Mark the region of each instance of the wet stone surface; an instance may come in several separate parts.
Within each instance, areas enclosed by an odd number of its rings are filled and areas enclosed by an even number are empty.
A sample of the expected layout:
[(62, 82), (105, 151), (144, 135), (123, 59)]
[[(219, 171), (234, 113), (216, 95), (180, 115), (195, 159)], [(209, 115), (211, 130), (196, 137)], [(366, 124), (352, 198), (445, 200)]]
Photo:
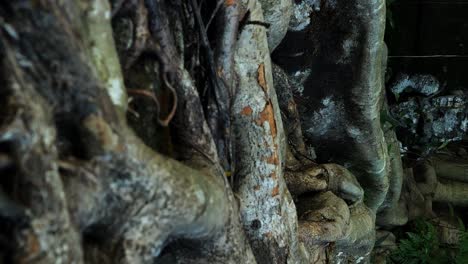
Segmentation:
[(397, 126), (397, 131), (404, 144), (408, 145), (415, 144), (425, 148), (437, 147), (446, 142), (462, 140), (468, 131), (468, 104), (466, 95), (448, 95), (430, 98), (422, 98), (412, 97), (407, 101), (395, 104), (390, 109), (392, 117), (396, 120)]

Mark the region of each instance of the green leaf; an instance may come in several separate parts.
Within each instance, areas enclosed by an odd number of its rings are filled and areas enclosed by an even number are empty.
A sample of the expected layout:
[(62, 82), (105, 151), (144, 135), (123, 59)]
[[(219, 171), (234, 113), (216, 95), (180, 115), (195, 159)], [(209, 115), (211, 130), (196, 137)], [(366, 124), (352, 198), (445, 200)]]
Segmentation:
[[(408, 238), (399, 240), (398, 248), (392, 254), (390, 258), (394, 263), (435, 264), (453, 263), (449, 255), (438, 239), (436, 227), (428, 221), (422, 220), (414, 221), (414, 227), (413, 232), (407, 232), (406, 237)], [(467, 253), (468, 251), (468, 241), (467, 243)]]
[(392, 144), (388, 144), (387, 148), (387, 152), (390, 153), (391, 153), (393, 148), (392, 149)]
[(466, 228), (463, 221), (460, 217), (457, 217), (458, 225), (459, 223), (459, 228), (462, 232), (466, 232)]
[(383, 127), (386, 124), (384, 123), (388, 123), (393, 127), (391, 128), (399, 126), (399, 123), (392, 117), (390, 115), (386, 110), (382, 109), (380, 113), (380, 122)]
[(445, 141), (436, 149), (440, 150), (446, 147), (450, 142), (449, 140)]

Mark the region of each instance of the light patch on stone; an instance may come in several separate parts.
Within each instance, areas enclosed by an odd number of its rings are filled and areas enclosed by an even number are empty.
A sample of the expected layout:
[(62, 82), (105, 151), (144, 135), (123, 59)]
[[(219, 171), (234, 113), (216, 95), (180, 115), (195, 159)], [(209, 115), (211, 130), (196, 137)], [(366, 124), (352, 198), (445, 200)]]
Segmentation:
[(326, 97), (326, 98), (322, 100), (322, 104), (325, 106), (329, 106), (332, 101), (331, 102), (331, 97)]
[[(89, 13), (90, 16), (95, 17), (100, 17), (104, 16), (107, 20), (106, 13), (107, 12), (109, 12), (109, 8), (106, 4), (106, 1), (100, 0), (94, 0), (96, 1), (92, 1), (92, 4)], [(110, 19), (110, 15), (109, 13), (109, 17)]]
[(344, 63), (349, 63), (349, 59), (352, 53), (353, 49), (354, 48), (356, 47), (356, 43), (354, 39), (354, 36), (351, 36), (343, 41), (342, 45), (343, 53), (342, 58), (337, 62), (341, 63), (346, 64)]
[(15, 55), (17, 59), (20, 66), (26, 68), (32, 68), (33, 66), (32, 62), (29, 60), (22, 54), (18, 52), (16, 52)]
[(410, 76), (407, 74), (400, 74), (390, 88), (393, 94), (398, 95), (407, 92), (417, 92), (424, 95), (429, 96), (437, 93), (440, 89), (440, 83), (436, 78), (431, 75), (423, 74), (418, 74)]
[(204, 204), (206, 199), (203, 191), (201, 190), (196, 190), (198, 191), (194, 191), (196, 192), (194, 193), (198, 200), (201, 204)]
[(56, 135), (55, 134), (55, 130), (49, 129), (44, 129), (45, 133), (42, 134), (43, 140), (45, 144), (45, 145), (50, 146), (52, 145)]
[(461, 128), (462, 130), (466, 132), (468, 129), (468, 118), (466, 118), (462, 121)]
[(320, 10), (320, 0), (304, 0), (304, 1), (298, 4), (294, 4), (294, 8), (289, 27), (290, 30), (295, 31), (301, 31), (305, 29), (310, 23), (310, 14), (315, 11), (317, 11), (316, 12)]
[(141, 217), (140, 222), (143, 225), (148, 226), (152, 224), (153, 223), (152, 219), (150, 219), (148, 215), (145, 215)]
[(359, 141), (366, 141), (366, 138), (364, 138), (364, 134), (362, 132), (358, 127), (352, 126), (351, 125), (346, 127), (346, 130), (349, 135)]
[(3, 27), (9, 36), (15, 39), (16, 40), (20, 39), (19, 38), (19, 36), (15, 29), (9, 24), (4, 22)]
[[(381, 174), (387, 167), (387, 161), (384, 157), (383, 159), (377, 160), (377, 161), (373, 163), (373, 167), (375, 167), (378, 169), (376, 170), (366, 170), (367, 173), (372, 174)], [(381, 165), (381, 167), (380, 168), (377, 166)], [(380, 164), (374, 164), (376, 163), (382, 163)]]
[(296, 93), (302, 96), (303, 95), (304, 87), (304, 83), (310, 75), (311, 74), (311, 70), (310, 69), (306, 69), (304, 70), (300, 70), (295, 72), (295, 73), (290, 76), (291, 80), (293, 83), (292, 88), (294, 93)]
[(335, 120), (339, 120), (339, 116), (343, 109), (343, 107), (338, 101), (337, 103), (331, 95), (321, 100), (322, 107), (316, 111), (311, 115), (311, 119), (307, 121), (311, 124), (305, 127), (310, 127), (306, 132), (312, 135), (317, 136), (322, 136), (329, 132), (331, 128), (339, 126)]
[(111, 98), (112, 102), (116, 105), (124, 107), (126, 106), (122, 105), (123, 101), (124, 103), (124, 95), (123, 90), (124, 88), (121, 80), (117, 78), (112, 78), (114, 79), (109, 79), (107, 83), (107, 87), (108, 93)]

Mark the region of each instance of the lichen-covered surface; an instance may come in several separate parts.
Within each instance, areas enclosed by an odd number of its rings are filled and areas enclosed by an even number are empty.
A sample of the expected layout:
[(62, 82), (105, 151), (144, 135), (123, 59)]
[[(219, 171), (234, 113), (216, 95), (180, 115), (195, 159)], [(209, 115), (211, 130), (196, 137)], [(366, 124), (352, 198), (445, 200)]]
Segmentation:
[(441, 88), (439, 81), (433, 76), (429, 75), (419, 74), (409, 76), (408, 74), (400, 74), (395, 78), (394, 82), (390, 85), (390, 89), (393, 94), (398, 97), (405, 93), (418, 93), (426, 96), (430, 96), (435, 94), (439, 92)]
[(418, 148), (421, 153), (427, 153), (435, 149), (448, 142), (462, 140), (468, 131), (468, 116), (467, 118), (468, 108), (467, 99), (465, 95), (446, 95), (429, 98), (411, 98), (407, 101), (399, 102), (391, 106), (390, 110), (392, 118), (396, 121), (397, 130), (406, 147), (411, 146)]
[[(271, 65), (265, 27), (257, 25), (247, 25), (240, 34), (238, 46), (235, 57), (237, 75), (239, 76), (239, 89), (233, 104), (233, 125), (236, 149), (235, 156), (237, 172), (235, 176), (237, 184), (237, 193), (240, 198), (240, 208), (242, 221), (258, 262), (263, 263), (299, 263), (304, 260), (295, 235), (297, 231), (297, 223), (294, 203), (283, 179), (283, 163), (285, 152), (285, 138), (272, 77)], [(261, 7), (258, 1), (248, 1), (246, 5), (252, 20), (263, 21), (263, 16)]]
[[(13, 1), (0, 4), (0, 175), (0, 263), (339, 263), (372, 263), (371, 254), (375, 247), (384, 254), (396, 242), (391, 233), (385, 231), (420, 217), (432, 217), (439, 203), (449, 203), (459, 207), (468, 205), (467, 151), (463, 148), (454, 149), (448, 142), (466, 139), (467, 125), (466, 93), (446, 94), (435, 78), (426, 75), (400, 76), (391, 88), (391, 106), (387, 105), (383, 83), (387, 52), (383, 40), (385, 0), (280, 0), (183, 1), (179, 0), (85, 1), (51, 1)], [(410, 154), (409, 141), (428, 146), (430, 154), (403, 164), (401, 157)], [(453, 234), (444, 228), (443, 240), (453, 246)], [(401, 146), (400, 129), (408, 132)]]
[[(83, 263), (83, 255), (79, 233), (95, 243), (99, 244), (99, 250), (106, 254), (111, 263), (151, 263), (168, 241), (178, 237), (203, 238), (207, 245), (202, 257), (191, 257), (195, 261), (202, 262), (207, 261), (229, 263), (250, 263), (254, 260), (243, 233), (239, 231), (236, 209), (227, 205), (233, 203), (232, 193), (224, 193), (227, 182), (215, 175), (216, 170), (205, 168), (196, 160), (190, 163), (196, 170), (154, 152), (143, 144), (126, 126), (122, 113), (127, 108), (120, 100), (111, 101), (110, 93), (117, 92), (125, 96), (124, 86), (104, 85), (108, 75), (97, 70), (108, 69), (116, 59), (99, 56), (103, 61), (96, 63), (83, 49), (83, 44), (71, 29), (79, 23), (71, 14), (81, 11), (74, 3), (70, 2), (63, 6), (55, 2), (50, 5), (34, 5), (11, 3), (10, 9), (16, 16), (8, 17), (11, 27), (15, 29), (19, 37), (15, 40), (1, 35), (2, 53), (2, 65), (11, 65), (2, 69), (2, 80), (11, 102), (20, 102), (25, 95), (38, 97), (18, 105), (18, 111), (27, 114), (30, 110), (35, 115), (26, 115), (24, 121), (36, 127), (30, 130), (3, 123), (8, 132), (3, 137), (15, 131), (23, 137), (4, 138), (10, 142), (23, 145), (19, 150), (27, 152), (14, 160), (15, 165), (28, 170), (18, 173), (18, 180), (25, 182), (24, 195), (28, 194), (21, 202), (29, 216), (16, 233), (17, 249), (13, 262), (32, 261), (36, 263)], [(82, 23), (109, 23), (96, 29), (108, 34), (110, 29), (109, 20), (97, 20), (89, 19)], [(13, 54), (22, 54), (30, 60), (30, 68), (21, 67)], [(75, 129), (83, 143), (74, 141), (67, 129)], [(106, 37), (100, 44), (111, 50), (114, 44)], [(36, 42), (44, 32), (50, 34), (49, 42)], [(23, 118), (13, 115), (11, 119), (13, 125)], [(48, 55), (46, 59), (36, 58), (37, 54)], [(237, 253), (233, 253), (234, 248), (244, 248)], [(86, 262), (97, 262), (100, 260), (91, 258)], [(50, 85), (49, 78), (54, 80), (55, 85)], [(41, 151), (40, 158), (35, 155), (36, 151)], [(48, 79), (41, 75), (49, 72)], [(220, 228), (227, 232), (216, 232)], [(69, 117), (68, 123), (61, 123)], [(52, 123), (50, 116), (56, 117)], [(11, 76), (10, 81), (4, 76)]]
[(288, 29), (289, 23), (290, 25), (291, 14), (293, 10), (293, 5), (292, 0), (260, 0), (260, 5), (261, 4), (265, 21), (269, 26), (267, 32), (268, 45), (271, 52), (276, 48), (284, 37)]
[[(385, 14), (385, 6), (383, 1), (325, 1), (318, 12), (311, 16), (311, 22), (307, 29), (309, 33), (304, 35), (305, 44), (296, 44), (300, 35), (292, 34), (290, 40), (286, 37), (283, 49), (277, 53), (282, 54), (288, 45), (302, 49), (304, 59), (298, 59), (299, 67), (293, 64), (295, 57), (288, 58), (286, 62), (280, 62), (291, 74), (310, 68), (310, 74), (304, 84), (303, 102), (298, 101), (302, 122), (302, 126), (306, 140), (314, 146), (320, 161), (330, 161), (342, 164), (354, 172), (366, 192), (365, 196), (366, 204), (376, 211), (383, 202), (388, 188), (389, 165), (387, 148), (380, 122), (380, 116), (383, 100), (383, 83), (382, 68), (385, 48), (383, 41)], [(358, 17), (351, 14), (361, 13)]]
[(310, 15), (311, 17), (312, 12), (316, 11), (320, 11), (320, 4), (321, 6), (320, 0), (304, 0), (302, 1), (295, 1), (295, 4), (293, 6), (291, 22), (289, 25), (289, 30), (296, 31), (301, 31), (305, 29), (311, 22)]

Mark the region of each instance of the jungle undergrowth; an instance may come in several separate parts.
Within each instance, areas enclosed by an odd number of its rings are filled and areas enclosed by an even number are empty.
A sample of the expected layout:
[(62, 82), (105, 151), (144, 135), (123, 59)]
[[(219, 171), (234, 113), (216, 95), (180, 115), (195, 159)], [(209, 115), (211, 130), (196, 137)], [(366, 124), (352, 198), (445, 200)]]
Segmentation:
[(421, 219), (415, 221), (412, 225), (412, 232), (406, 232), (404, 236), (398, 241), (396, 250), (391, 253), (388, 259), (388, 263), (401, 264), (468, 264), (468, 232), (462, 220), (457, 217), (459, 226), (458, 229), (458, 243), (455, 247), (445, 244), (440, 241), (438, 232), (435, 224), (429, 220)]

